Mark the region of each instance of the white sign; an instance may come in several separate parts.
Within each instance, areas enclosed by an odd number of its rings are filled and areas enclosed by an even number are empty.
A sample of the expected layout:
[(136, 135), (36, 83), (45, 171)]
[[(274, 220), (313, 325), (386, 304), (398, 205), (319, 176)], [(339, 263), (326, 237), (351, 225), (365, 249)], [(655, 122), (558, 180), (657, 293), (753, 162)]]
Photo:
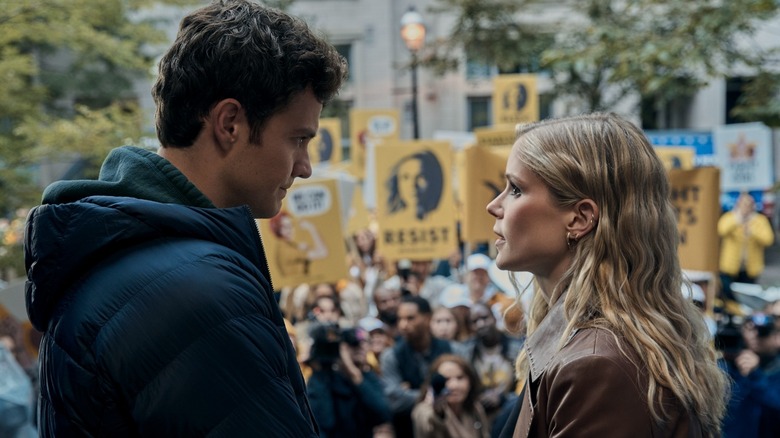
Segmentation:
[(327, 187), (316, 184), (311, 184), (292, 190), (288, 202), (288, 207), (293, 214), (298, 217), (307, 217), (321, 215), (330, 209), (332, 204), (331, 195)]
[(762, 123), (747, 123), (719, 126), (713, 130), (713, 140), (717, 162), (721, 170), (721, 190), (725, 192), (730, 191), (741, 191), (764, 190), (773, 185), (773, 160), (771, 136), (771, 130)]
[(378, 137), (383, 137), (388, 136), (392, 134), (396, 131), (395, 121), (392, 117), (385, 115), (378, 115), (370, 118), (368, 122), (368, 130), (371, 135)]

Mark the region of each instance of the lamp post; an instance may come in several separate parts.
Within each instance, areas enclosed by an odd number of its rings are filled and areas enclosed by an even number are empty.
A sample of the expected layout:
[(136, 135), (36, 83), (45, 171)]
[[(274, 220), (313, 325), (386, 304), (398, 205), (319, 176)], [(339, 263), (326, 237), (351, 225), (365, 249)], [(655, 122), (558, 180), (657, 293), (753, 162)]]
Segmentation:
[(403, 40), (412, 57), (411, 67), (412, 81), (412, 112), (413, 134), (414, 140), (419, 138), (417, 98), (417, 72), (418, 62), (417, 53), (423, 47), (425, 40), (426, 30), (423, 18), (416, 10), (413, 5), (403, 14), (400, 22), (401, 26), (400, 33)]

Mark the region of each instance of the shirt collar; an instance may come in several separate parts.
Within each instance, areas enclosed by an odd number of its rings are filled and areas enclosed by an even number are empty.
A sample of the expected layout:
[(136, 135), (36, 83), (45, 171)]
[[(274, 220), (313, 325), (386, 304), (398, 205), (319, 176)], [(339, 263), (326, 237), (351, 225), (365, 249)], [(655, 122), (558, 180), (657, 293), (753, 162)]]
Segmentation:
[(564, 301), (566, 294), (564, 293), (559, 298), (531, 336), (527, 339), (525, 343), (530, 366), (532, 381), (535, 381), (546, 369), (557, 352), (561, 336), (568, 323), (564, 310)]

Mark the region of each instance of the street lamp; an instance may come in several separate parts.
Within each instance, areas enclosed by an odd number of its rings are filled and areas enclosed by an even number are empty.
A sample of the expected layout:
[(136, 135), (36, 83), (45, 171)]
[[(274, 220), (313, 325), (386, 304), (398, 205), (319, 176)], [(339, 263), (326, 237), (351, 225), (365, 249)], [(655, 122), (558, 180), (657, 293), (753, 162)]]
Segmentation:
[(423, 18), (416, 10), (413, 5), (401, 17), (401, 26), (400, 33), (403, 40), (412, 57), (411, 67), (412, 79), (412, 111), (413, 133), (414, 140), (419, 138), (417, 98), (417, 72), (418, 62), (417, 53), (423, 47), (425, 40), (426, 30)]

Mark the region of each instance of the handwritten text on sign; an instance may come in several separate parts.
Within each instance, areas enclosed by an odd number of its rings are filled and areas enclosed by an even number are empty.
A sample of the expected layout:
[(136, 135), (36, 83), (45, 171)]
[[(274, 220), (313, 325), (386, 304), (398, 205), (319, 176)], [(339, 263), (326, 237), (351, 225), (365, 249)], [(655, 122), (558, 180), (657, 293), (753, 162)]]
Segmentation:
[(678, 250), (681, 267), (685, 269), (712, 272), (717, 272), (718, 266), (718, 247), (717, 222), (720, 212), (719, 198), (720, 194), (720, 173), (718, 168), (710, 167), (700, 167), (688, 170), (677, 169), (669, 171), (671, 186), (671, 192), (670, 197), (677, 214), (677, 223), (680, 239)]
[(325, 186), (317, 185), (311, 185), (298, 188), (290, 195), (288, 206), (293, 214), (298, 217), (314, 216), (322, 214), (330, 209), (332, 204), (331, 192)]

